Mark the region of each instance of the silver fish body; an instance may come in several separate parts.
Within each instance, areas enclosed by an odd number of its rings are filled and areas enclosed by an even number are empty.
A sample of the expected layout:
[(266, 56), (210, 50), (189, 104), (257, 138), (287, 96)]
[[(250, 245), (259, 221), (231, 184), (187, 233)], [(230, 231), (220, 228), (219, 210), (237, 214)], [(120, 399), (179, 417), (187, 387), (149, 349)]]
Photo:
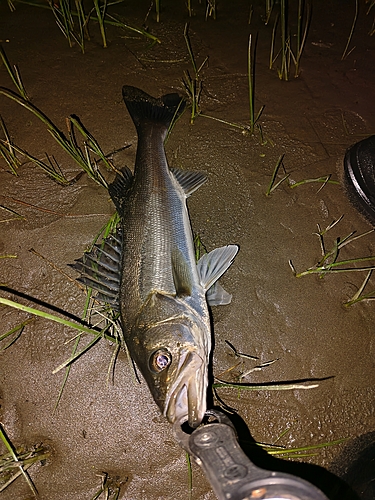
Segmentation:
[(185, 199), (207, 180), (202, 173), (169, 169), (164, 148), (164, 141), (172, 118), (184, 108), (184, 101), (175, 93), (156, 99), (136, 88), (123, 86), (123, 98), (137, 129), (138, 141), (134, 175), (125, 167), (108, 189), (121, 218), (122, 245), (118, 299), (124, 337), (131, 356), (142, 373), (159, 408), (172, 424), (176, 419), (186, 418), (191, 427), (196, 427), (202, 420), (206, 410), (209, 359), (211, 348), (211, 333), (207, 297), (213, 304), (228, 303), (231, 297), (215, 282), (231, 264), (238, 250), (235, 244), (212, 251), (196, 263), (192, 232)]

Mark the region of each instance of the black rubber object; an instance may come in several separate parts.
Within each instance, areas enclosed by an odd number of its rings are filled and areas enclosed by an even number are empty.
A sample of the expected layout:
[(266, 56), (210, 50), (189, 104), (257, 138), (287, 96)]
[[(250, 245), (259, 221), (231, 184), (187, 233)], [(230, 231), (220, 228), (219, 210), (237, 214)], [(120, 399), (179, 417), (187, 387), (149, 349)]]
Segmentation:
[(346, 152), (344, 160), (344, 184), (348, 197), (355, 207), (371, 224), (375, 226), (375, 134), (351, 146)]

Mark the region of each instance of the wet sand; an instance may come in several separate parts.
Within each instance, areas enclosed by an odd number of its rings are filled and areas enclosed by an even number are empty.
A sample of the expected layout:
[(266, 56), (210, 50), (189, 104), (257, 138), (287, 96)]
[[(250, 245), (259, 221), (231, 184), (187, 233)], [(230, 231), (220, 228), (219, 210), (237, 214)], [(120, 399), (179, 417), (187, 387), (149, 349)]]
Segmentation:
[[(287, 261), (291, 260), (298, 273), (313, 266), (322, 258), (316, 224), (323, 228), (345, 215), (325, 236), (326, 250), (355, 230), (357, 235), (371, 229), (349, 202), (339, 184), (309, 183), (291, 189), (285, 180), (269, 197), (265, 193), (280, 154), (291, 183), (332, 174), (333, 181), (339, 179), (345, 151), (350, 145), (375, 132), (374, 37), (368, 36), (374, 13), (366, 16), (362, 3), (348, 56), (341, 60), (354, 15), (354, 2), (315, 1), (299, 77), (282, 82), (268, 64), (273, 23), (263, 24), (264, 2), (254, 5), (249, 25), (249, 2), (217, 6), (217, 19), (204, 20), (204, 5), (193, 5), (196, 15), (189, 20), (183, 3), (162, 2), (161, 22), (157, 24), (153, 10), (147, 20), (148, 28), (162, 43), (147, 49), (147, 40), (108, 26), (108, 48), (103, 50), (98, 27), (92, 23), (84, 56), (76, 45), (70, 49), (48, 10), (17, 3), (14, 14), (4, 4), (0, 6), (0, 36), (10, 62), (17, 63), (31, 101), (65, 132), (65, 117), (76, 114), (107, 153), (131, 145), (113, 158), (116, 166), (134, 166), (136, 132), (120, 96), (122, 84), (135, 85), (155, 96), (174, 91), (185, 95), (182, 79), (184, 70), (192, 71), (183, 35), (185, 21), (190, 21), (189, 35), (198, 66), (209, 55), (209, 62), (202, 71), (201, 113), (232, 123), (247, 125), (249, 118), (247, 51), (249, 34), (258, 35), (255, 76), (255, 110), (266, 105), (260, 119), (264, 141), (258, 132), (252, 135), (227, 124), (199, 116), (191, 126), (187, 112), (177, 124), (166, 146), (170, 166), (203, 171), (210, 181), (188, 200), (192, 226), (209, 250), (232, 242), (240, 245), (240, 253), (221, 282), (233, 296), (232, 305), (212, 309), (214, 329), (213, 376), (236, 382), (239, 374), (266, 361), (278, 361), (248, 375), (242, 382), (259, 383), (325, 378), (312, 390), (272, 391), (242, 391), (217, 389), (222, 402), (238, 411), (235, 420), (244, 447), (249, 439), (293, 448), (359, 436), (374, 431), (374, 304), (370, 301), (344, 306), (362, 284), (366, 271), (295, 277)], [(73, 329), (38, 318), (27, 326), (18, 340), (1, 354), (0, 387), (0, 420), (15, 446), (43, 443), (52, 453), (46, 464), (33, 466), (29, 471), (42, 500), (90, 499), (99, 488), (102, 471), (122, 482), (120, 499), (188, 499), (188, 475), (185, 454), (174, 441), (170, 426), (160, 414), (144, 382), (137, 384), (124, 352), (118, 356), (113, 385), (106, 382), (114, 346), (103, 339), (73, 364), (61, 401), (53, 411), (65, 373), (52, 371), (71, 356)], [(18, 256), (0, 259), (1, 283), (29, 298), (5, 291), (1, 295), (35, 307), (32, 297), (81, 318), (86, 296), (70, 279), (78, 275), (66, 265), (79, 258), (115, 210), (107, 192), (84, 175), (73, 185), (62, 188), (31, 163), (20, 167), (16, 178), (0, 159), (0, 204), (25, 218), (3, 222), (12, 214), (1, 209), (0, 255)], [(0, 95), (0, 111), (14, 143), (39, 158), (54, 155), (68, 179), (76, 176), (80, 169), (62, 151), (36, 116)], [(263, 464), (310, 478), (332, 498), (345, 498), (325, 471), (344, 471), (343, 444), (320, 449), (315, 455), (292, 461), (259, 460)], [(375, 255), (375, 236), (370, 234), (343, 247), (339, 260)], [(132, 25), (142, 25), (150, 5), (132, 2), (112, 7)], [(201, 471), (193, 465), (193, 500), (216, 498)], [(1, 335), (30, 316), (1, 306)], [(31, 498), (31, 492), (21, 478), (0, 494), (3, 500)], [(227, 372), (238, 362), (225, 340), (242, 352), (259, 357)], [(0, 86), (14, 89), (4, 67), (0, 67)], [(69, 276), (65, 275), (29, 249), (33, 248)], [(365, 291), (375, 289), (372, 277)], [(290, 30), (296, 30), (293, 16)]]

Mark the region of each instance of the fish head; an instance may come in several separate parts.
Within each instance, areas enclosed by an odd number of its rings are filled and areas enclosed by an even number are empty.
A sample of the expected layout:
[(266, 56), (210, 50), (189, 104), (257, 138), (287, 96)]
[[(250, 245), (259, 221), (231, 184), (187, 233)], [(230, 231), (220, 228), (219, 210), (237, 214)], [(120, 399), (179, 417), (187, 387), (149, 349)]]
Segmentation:
[(190, 427), (195, 428), (200, 424), (206, 411), (206, 402), (208, 379), (208, 368), (209, 346), (202, 342), (202, 335), (198, 336), (195, 330), (200, 326), (189, 321), (177, 321), (169, 321), (149, 328), (147, 334), (147, 341), (138, 344), (136, 362), (148, 384), (150, 390), (163, 415), (173, 424), (177, 419), (182, 423), (187, 420)]

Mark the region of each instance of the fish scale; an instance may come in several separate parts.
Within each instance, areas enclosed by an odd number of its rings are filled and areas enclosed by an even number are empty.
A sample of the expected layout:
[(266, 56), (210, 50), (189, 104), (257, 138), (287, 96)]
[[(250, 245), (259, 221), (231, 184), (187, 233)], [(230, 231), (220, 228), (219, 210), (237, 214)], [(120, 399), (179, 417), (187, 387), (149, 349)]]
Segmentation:
[[(194, 253), (185, 237), (187, 227), (183, 227), (186, 221), (179, 216), (183, 211), (182, 200), (184, 196), (181, 188), (172, 178), (162, 146), (167, 129), (150, 125), (151, 131), (146, 134), (139, 143), (138, 150), (142, 149), (145, 142), (152, 147), (146, 147), (142, 155), (137, 154), (134, 183), (139, 183), (143, 188), (142, 194), (147, 223), (147, 227), (143, 228), (145, 232), (141, 254), (142, 262), (139, 277), (141, 299), (144, 300), (152, 290), (162, 290), (167, 293), (174, 294), (176, 293), (172, 272), (170, 255), (173, 247), (177, 245), (184, 254), (186, 259), (191, 260)], [(130, 211), (137, 217), (135, 207), (138, 200), (135, 200)], [(144, 133), (144, 126), (141, 133)], [(152, 153), (157, 150), (157, 154)], [(141, 156), (141, 161), (137, 157)]]

